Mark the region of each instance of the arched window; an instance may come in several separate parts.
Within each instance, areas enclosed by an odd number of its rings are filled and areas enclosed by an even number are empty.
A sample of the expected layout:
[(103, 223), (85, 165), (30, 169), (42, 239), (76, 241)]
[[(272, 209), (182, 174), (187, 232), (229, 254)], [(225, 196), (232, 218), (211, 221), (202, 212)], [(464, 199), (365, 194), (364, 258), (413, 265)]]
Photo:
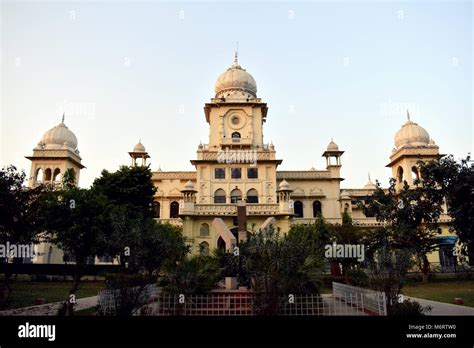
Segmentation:
[(233, 140), (234, 139), (240, 139), (241, 137), (240, 133), (238, 132), (233, 132), (231, 136)]
[(214, 194), (214, 203), (226, 203), (226, 195), (224, 190), (222, 189), (217, 189)]
[(322, 215), (322, 206), (320, 201), (317, 200), (313, 202), (313, 217), (318, 217), (316, 216)]
[(344, 206), (344, 212), (347, 212), (345, 213), (349, 212), (349, 207), (350, 209), (349, 204), (350, 203), (345, 203)]
[(258, 193), (255, 189), (251, 189), (247, 191), (247, 200), (246, 198), (247, 203), (258, 203)]
[(242, 200), (242, 192), (237, 188), (231, 191), (231, 203), (236, 203), (241, 200)]
[(415, 166), (413, 166), (412, 169), (412, 177), (413, 181), (418, 180), (420, 179), (419, 172), (418, 168)]
[(37, 168), (36, 175), (36, 182), (42, 182), (43, 180), (44, 173), (42, 169), (40, 167), (38, 170)]
[(403, 174), (403, 169), (400, 165), (397, 170), (397, 181), (400, 183), (402, 183), (404, 179)]
[(59, 168), (56, 168), (54, 171), (53, 177), (53, 181), (58, 182), (60, 181), (61, 177), (61, 172)]
[(300, 201), (295, 201), (294, 204), (294, 213), (296, 218), (302, 218), (303, 216), (303, 203)]
[(199, 244), (199, 254), (202, 256), (208, 256), (209, 254), (209, 243), (205, 242), (203, 242)]
[(207, 223), (203, 223), (200, 228), (200, 236), (209, 236), (210, 232), (209, 231), (209, 225)]
[(179, 203), (175, 201), (174, 201), (170, 203), (170, 218), (178, 218), (179, 216)]
[(49, 168), (45, 170), (45, 179), (43, 179), (47, 182), (50, 182), (52, 177), (52, 172), (50, 168)]
[(160, 218), (161, 211), (161, 207), (160, 203), (155, 201), (154, 203), (153, 201), (153, 208), (154, 218)]

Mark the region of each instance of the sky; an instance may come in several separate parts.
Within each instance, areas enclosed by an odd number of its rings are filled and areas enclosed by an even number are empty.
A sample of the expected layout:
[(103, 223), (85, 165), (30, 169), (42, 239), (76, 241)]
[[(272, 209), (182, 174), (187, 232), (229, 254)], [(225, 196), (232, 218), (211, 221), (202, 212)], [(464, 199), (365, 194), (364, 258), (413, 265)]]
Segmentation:
[(188, 160), (195, 159), (198, 143), (208, 143), (208, 127), (202, 106), (214, 96), (214, 85), (218, 76), (232, 64), (234, 52), (238, 41), (239, 62), (257, 81), (258, 95), (270, 107), (264, 127), (264, 141), (274, 143), (278, 158), (284, 159), (279, 170), (325, 169), (325, 160), (321, 156), (332, 137), (344, 152), (342, 159), (342, 188), (357, 188), (366, 184), (368, 173), (386, 185), (392, 172), (387, 168), (395, 134), (406, 120), (406, 108), (410, 110), (411, 119), (426, 129), (444, 154), (453, 154), (455, 158), (465, 157), (473, 148), (473, 72), (472, 68), (473, 8), (471, 2), (376, 2), (357, 2), (351, 1), (290, 3), (271, 1), (256, 3), (244, 1), (224, 2), (219, 1), (172, 3), (163, 1), (129, 2), (122, 1), (86, 2), (7, 2), (0, 4), (1, 40), (0, 166), (13, 164), (29, 174), (30, 162), (23, 156), (29, 156), (46, 131), (59, 123), (65, 111), (67, 126), (76, 134), (85, 169), (81, 171), (80, 186), (88, 187), (103, 169), (113, 171), (130, 162), (128, 153), (140, 138), (151, 157), (151, 168), (165, 170), (195, 170)]

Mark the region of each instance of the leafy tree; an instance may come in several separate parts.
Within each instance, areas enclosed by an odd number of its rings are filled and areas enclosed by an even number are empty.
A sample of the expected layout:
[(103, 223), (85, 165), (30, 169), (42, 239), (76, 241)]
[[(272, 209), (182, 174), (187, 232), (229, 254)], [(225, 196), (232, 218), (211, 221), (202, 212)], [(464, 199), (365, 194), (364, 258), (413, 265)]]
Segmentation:
[[(4, 245), (8, 242), (11, 244), (25, 244), (38, 243), (39, 237), (40, 229), (33, 213), (37, 199), (43, 190), (42, 185), (32, 189), (24, 187), (26, 175), (23, 171), (18, 171), (16, 167), (11, 166), (1, 168), (0, 173), (0, 244)], [(11, 288), (9, 282), (11, 275), (7, 272), (4, 276), (4, 283), (6, 291), (6, 298), (10, 296)], [(0, 261), (7, 262), (6, 258)]]
[[(363, 239), (367, 232), (353, 225), (353, 221), (350, 215), (347, 211), (344, 211), (342, 215), (342, 224), (338, 224), (331, 226), (332, 242), (343, 245), (348, 244), (354, 245), (361, 244)], [(353, 269), (360, 265), (360, 263), (357, 259), (353, 258), (336, 258), (333, 262), (337, 263), (342, 265), (342, 273), (346, 278), (346, 282), (350, 281), (349, 280), (349, 275)]]
[(469, 250), (474, 250), (474, 167), (469, 165), (472, 157), (468, 156), (460, 161), (455, 161), (452, 155), (441, 158), (440, 161), (420, 162), (420, 172), (424, 187), (445, 198), (447, 203), (448, 213), (452, 219), (451, 223), (455, 230), (463, 246), (462, 250), (465, 254)]
[(247, 275), (255, 294), (255, 309), (258, 314), (278, 314), (284, 300), (290, 294), (318, 293), (321, 285), (322, 263), (322, 253), (315, 250), (317, 242), (310, 246), (305, 242), (312, 236), (309, 232), (302, 229), (280, 239), (278, 231), (271, 229), (267, 232), (259, 231), (250, 235), (247, 241), (239, 244), (239, 249), (243, 274)]
[(75, 263), (71, 293), (74, 294), (78, 289), (84, 270), (84, 266), (97, 255), (101, 255), (100, 251), (103, 247), (104, 239), (101, 232), (107, 227), (106, 202), (106, 198), (92, 190), (73, 187), (68, 189), (64, 189), (46, 192), (41, 196), (38, 211), (38, 218), (44, 230), (49, 232), (44, 241), (50, 242), (58, 246), (66, 255), (71, 257)]
[(381, 188), (380, 183), (377, 181), (373, 198), (368, 205), (361, 205), (365, 213), (369, 210), (374, 213), (377, 220), (385, 223), (388, 231), (393, 234), (393, 238), (397, 247), (414, 250), (418, 265), (422, 273), (424, 282), (428, 282), (429, 263), (427, 255), (438, 248), (438, 242), (436, 237), (437, 223), (439, 217), (442, 210), (442, 197), (438, 194), (429, 189), (425, 189), (421, 184), (411, 188), (405, 181), (403, 188), (397, 191), (395, 179), (391, 178), (389, 188), (385, 190)]

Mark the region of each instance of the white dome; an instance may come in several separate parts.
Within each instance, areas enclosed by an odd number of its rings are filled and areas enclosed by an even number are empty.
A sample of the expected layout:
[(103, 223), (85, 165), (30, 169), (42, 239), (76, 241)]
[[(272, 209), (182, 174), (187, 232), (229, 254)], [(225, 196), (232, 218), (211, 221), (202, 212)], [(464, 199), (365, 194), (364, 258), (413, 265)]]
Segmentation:
[(327, 147), (327, 151), (339, 151), (338, 145), (332, 140), (331, 141), (328, 145)]
[(410, 120), (409, 119), (395, 135), (394, 140), (395, 146), (397, 149), (404, 145), (421, 146), (427, 146), (430, 142), (430, 137), (428, 132), (422, 127), (415, 123)]
[(146, 152), (146, 150), (142, 143), (141, 142), (140, 140), (138, 144), (134, 146), (133, 151), (134, 152)]
[(215, 98), (223, 97), (244, 98), (251, 98), (256, 97), (257, 87), (255, 79), (239, 65), (236, 56), (234, 64), (219, 76), (215, 84)]
[(39, 144), (44, 148), (49, 149), (53, 149), (70, 148), (74, 151), (77, 151), (78, 142), (76, 137), (72, 131), (70, 131), (63, 121), (58, 125), (50, 129), (43, 135), (42, 139)]
[(343, 190), (340, 195), (340, 198), (343, 199), (349, 199), (351, 198), (349, 194), (346, 190)]
[(187, 184), (186, 182), (184, 189), (185, 187), (185, 190), (194, 190), (194, 186), (192, 182), (190, 181), (192, 180), (188, 180)]
[(279, 185), (279, 190), (288, 190), (290, 189), (290, 185), (289, 184), (286, 180), (282, 180), (280, 184)]

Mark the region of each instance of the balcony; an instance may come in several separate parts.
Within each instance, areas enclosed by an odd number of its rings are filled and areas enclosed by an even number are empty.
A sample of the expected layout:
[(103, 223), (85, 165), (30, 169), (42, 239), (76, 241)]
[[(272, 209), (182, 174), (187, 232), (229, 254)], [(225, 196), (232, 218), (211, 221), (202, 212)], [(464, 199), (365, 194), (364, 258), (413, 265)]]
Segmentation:
[[(228, 216), (232, 216), (237, 214), (237, 204), (196, 204), (194, 208), (194, 215), (205, 215)], [(264, 216), (277, 215), (280, 213), (279, 208), (279, 204), (247, 204), (246, 207), (248, 216)]]

